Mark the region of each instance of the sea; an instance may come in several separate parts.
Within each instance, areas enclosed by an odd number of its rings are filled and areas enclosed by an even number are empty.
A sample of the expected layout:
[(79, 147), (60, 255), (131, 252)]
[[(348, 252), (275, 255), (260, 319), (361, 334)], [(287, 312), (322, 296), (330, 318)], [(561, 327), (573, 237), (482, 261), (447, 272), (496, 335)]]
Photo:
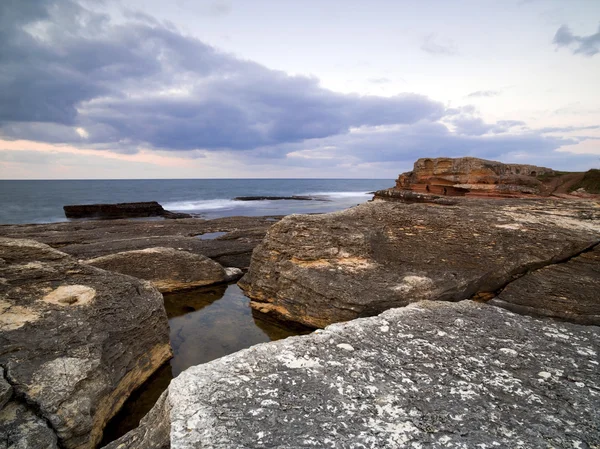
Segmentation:
[[(394, 181), (386, 179), (162, 179), (158, 180), (0, 180), (0, 224), (50, 223), (68, 221), (63, 212), (63, 205), (152, 201), (158, 201), (166, 210), (192, 213), (208, 219), (229, 216), (249, 216), (282, 215), (305, 213), (324, 213), (345, 209), (367, 201), (373, 197), (372, 192), (393, 186)], [(245, 196), (310, 196), (312, 200), (275, 200), (239, 201), (234, 198)]]

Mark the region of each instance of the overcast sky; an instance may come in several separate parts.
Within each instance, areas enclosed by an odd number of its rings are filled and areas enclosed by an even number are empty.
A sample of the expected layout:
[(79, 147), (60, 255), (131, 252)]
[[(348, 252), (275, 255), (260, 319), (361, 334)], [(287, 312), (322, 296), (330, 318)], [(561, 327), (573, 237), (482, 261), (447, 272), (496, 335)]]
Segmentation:
[(600, 166), (600, 1), (596, 0), (302, 0), (104, 0), (0, 0), (0, 179), (283, 177), (394, 178), (420, 157), (472, 156), (508, 162), (537, 164), (564, 170), (584, 170)]

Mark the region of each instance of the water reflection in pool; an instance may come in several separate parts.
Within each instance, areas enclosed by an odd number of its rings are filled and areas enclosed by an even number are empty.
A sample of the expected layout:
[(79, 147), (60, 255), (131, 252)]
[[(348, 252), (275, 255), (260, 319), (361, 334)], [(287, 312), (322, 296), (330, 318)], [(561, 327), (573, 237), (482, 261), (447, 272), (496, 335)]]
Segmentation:
[(160, 395), (167, 387), (171, 379), (191, 366), (207, 362), (259, 343), (276, 340), (308, 332), (308, 330), (293, 329), (268, 319), (250, 308), (248, 299), (235, 284), (223, 285), (164, 295), (166, 311), (169, 319), (171, 343), (174, 355), (170, 362), (157, 371), (143, 386), (132, 394), (121, 410), (107, 425), (101, 446), (121, 436), (138, 425), (139, 421), (152, 407)]

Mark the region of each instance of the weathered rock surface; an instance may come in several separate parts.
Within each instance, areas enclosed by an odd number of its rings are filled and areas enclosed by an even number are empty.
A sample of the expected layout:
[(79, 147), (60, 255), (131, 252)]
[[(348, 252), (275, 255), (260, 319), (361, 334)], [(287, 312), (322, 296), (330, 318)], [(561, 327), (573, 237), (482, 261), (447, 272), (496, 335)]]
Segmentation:
[[(600, 242), (600, 208), (596, 203), (582, 201), (457, 199), (457, 204), (452, 206), (418, 203), (410, 204), (383, 201), (364, 204), (345, 211), (317, 216), (296, 215), (288, 216), (271, 228), (262, 243), (255, 249), (249, 271), (239, 283), (251, 300), (251, 306), (262, 312), (313, 327), (323, 327), (334, 322), (374, 315), (392, 307), (399, 307), (423, 299), (455, 301), (469, 298), (478, 293), (492, 294), (519, 276), (533, 269), (567, 260)], [(581, 304), (581, 313), (595, 313)]]
[[(93, 448), (100, 441), (105, 423), (116, 413), (129, 394), (140, 385), (162, 364), (170, 358), (169, 329), (162, 296), (150, 283), (82, 264), (66, 254), (35, 241), (0, 238), (0, 364), (4, 373), (3, 378), (12, 386), (11, 398), (0, 413), (0, 430), (7, 439), (0, 438), (0, 448), (4, 441), (18, 442), (4, 447), (28, 448), (32, 447)], [(32, 443), (18, 443), (20, 436), (30, 434)]]
[(88, 260), (87, 264), (100, 268), (132, 276), (149, 281), (163, 293), (203, 286), (227, 281), (228, 276), (225, 270), (220, 264), (205, 256), (177, 250), (170, 248), (159, 247), (118, 253)]
[[(118, 220), (103, 220), (33, 225), (0, 225), (0, 235), (5, 237), (34, 239), (58, 249), (79, 259), (90, 259), (120, 252), (158, 247), (168, 247), (210, 257), (222, 265), (243, 268), (248, 267), (253, 249), (263, 238), (267, 230), (280, 217), (229, 217), (212, 220), (192, 219), (148, 221)], [(198, 235), (220, 231), (228, 233), (214, 240), (201, 240)]]
[(165, 432), (154, 440), (155, 447), (188, 448), (300, 448), (304, 447), (361, 448), (460, 448), (491, 447), (564, 448), (600, 446), (600, 372), (597, 355), (600, 350), (600, 328), (520, 316), (496, 307), (470, 301), (447, 303), (426, 301), (387, 311), (379, 316), (334, 325), (310, 335), (259, 345), (203, 365), (192, 367), (173, 380), (164, 398), (151, 413), (142, 427), (110, 445), (110, 449), (130, 449), (146, 447), (133, 437), (147, 435), (166, 421), (170, 428), (170, 443)]
[(177, 213), (165, 210), (158, 202), (153, 201), (149, 202), (120, 203), (108, 204), (64, 205), (63, 209), (67, 218), (102, 218), (107, 219), (161, 216), (167, 218), (189, 218), (193, 216), (185, 213)]
[(516, 196), (539, 194), (542, 183), (537, 177), (556, 173), (552, 169), (522, 164), (510, 164), (470, 157), (462, 158), (425, 158), (419, 159), (415, 162), (413, 171), (401, 174), (396, 183), (396, 190), (409, 190), (425, 193), (462, 196)]
[(496, 297), (489, 302), (516, 312), (556, 317), (583, 324), (589, 324), (600, 325), (600, 246), (596, 246), (593, 250), (584, 253), (563, 264), (551, 265), (535, 271), (512, 282)]
[(37, 416), (25, 405), (16, 401), (11, 401), (5, 407), (0, 409), (0, 448), (5, 449), (58, 449), (56, 434), (52, 430), (45, 421)]

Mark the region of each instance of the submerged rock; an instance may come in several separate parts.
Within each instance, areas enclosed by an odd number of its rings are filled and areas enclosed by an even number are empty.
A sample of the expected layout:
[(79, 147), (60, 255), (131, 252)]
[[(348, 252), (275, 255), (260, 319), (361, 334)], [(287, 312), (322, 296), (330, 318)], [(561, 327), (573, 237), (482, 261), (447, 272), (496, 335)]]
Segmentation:
[(228, 281), (228, 274), (220, 264), (205, 256), (177, 250), (171, 248), (157, 247), (141, 250), (122, 252), (88, 260), (87, 264), (107, 270), (125, 274), (149, 281), (163, 293), (203, 286)]
[(385, 312), (379, 316), (334, 325), (310, 335), (256, 346), (209, 363), (190, 368), (173, 380), (167, 391), (139, 428), (109, 445), (109, 449), (160, 448), (263, 448), (330, 447), (393, 448), (552, 447), (556, 448), (595, 447), (600, 446), (600, 372), (597, 355), (600, 350), (600, 328), (520, 316), (499, 308), (470, 301), (451, 303), (425, 301)]
[[(3, 379), (12, 389), (7, 403), (0, 413), (0, 430), (11, 443), (5, 447), (60, 448), (94, 448), (101, 438), (104, 425), (119, 409), (129, 394), (142, 383), (171, 356), (168, 324), (161, 294), (149, 283), (79, 263), (70, 256), (35, 241), (0, 238), (0, 361), (4, 374)], [(0, 445), (6, 440), (0, 437)]]
[(516, 312), (548, 316), (564, 319), (578, 323), (600, 325), (600, 245), (589, 251), (584, 253), (562, 264), (551, 265), (535, 271), (520, 278), (511, 283), (496, 297), (489, 302)]
[[(581, 201), (525, 200), (489, 200), (456, 198), (457, 203), (451, 206), (423, 203), (373, 202), (340, 212), (315, 216), (299, 215), (288, 216), (271, 228), (264, 240), (254, 251), (249, 271), (239, 283), (251, 300), (251, 306), (261, 312), (314, 327), (323, 327), (334, 322), (374, 315), (392, 307), (400, 307), (419, 300), (437, 300), (458, 301), (482, 292), (492, 297), (496, 291), (530, 270), (567, 260), (600, 242), (600, 209), (590, 202)], [(593, 314), (600, 298), (596, 297), (592, 309), (589, 302), (580, 306), (580, 314)], [(567, 288), (578, 289), (577, 283), (573, 279)], [(531, 307), (544, 306), (534, 302)]]

